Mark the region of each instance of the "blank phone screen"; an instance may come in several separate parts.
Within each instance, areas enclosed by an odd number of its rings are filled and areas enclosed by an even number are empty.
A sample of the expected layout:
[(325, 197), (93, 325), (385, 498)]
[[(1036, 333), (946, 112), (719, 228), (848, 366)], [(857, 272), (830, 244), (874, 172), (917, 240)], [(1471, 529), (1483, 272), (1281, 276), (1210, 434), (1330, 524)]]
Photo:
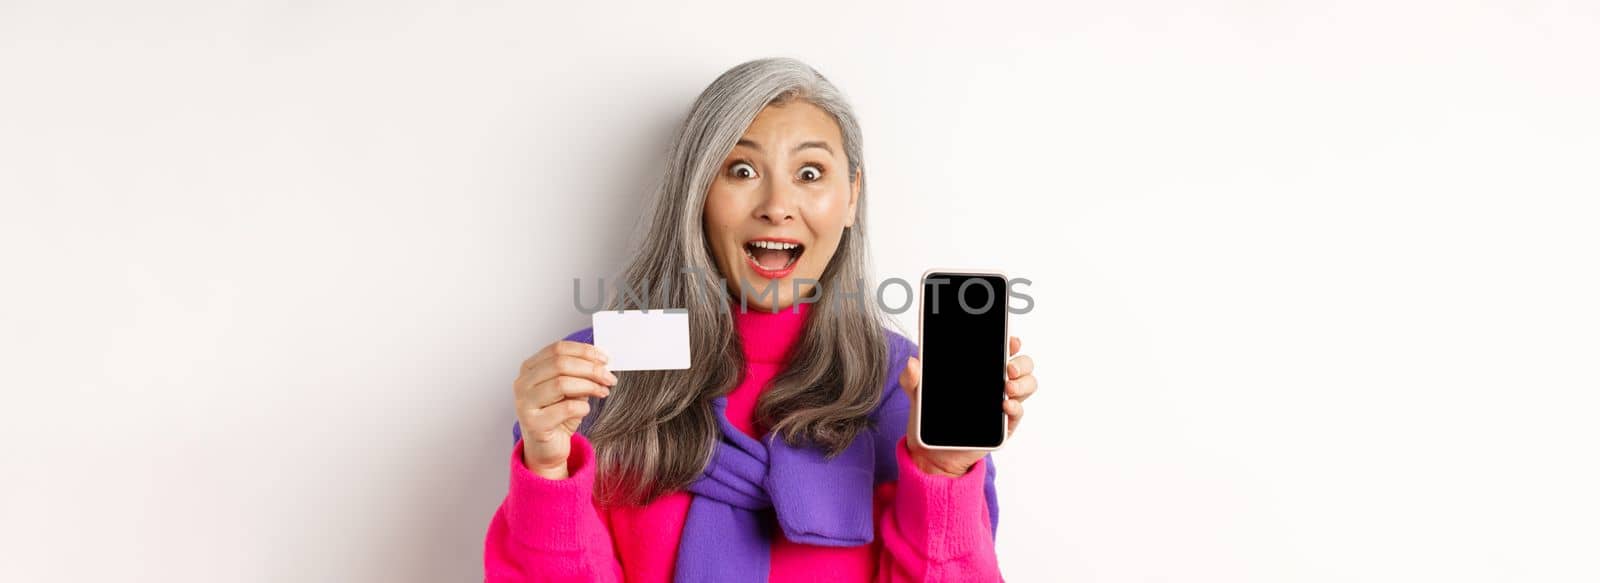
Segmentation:
[(1004, 440), (1005, 425), (1003, 408), (1008, 348), (1006, 324), (1007, 289), (1004, 278), (996, 275), (934, 272), (925, 276), (922, 287), (921, 341), (922, 357), (921, 415), (918, 421), (923, 441), (931, 446), (998, 448)]

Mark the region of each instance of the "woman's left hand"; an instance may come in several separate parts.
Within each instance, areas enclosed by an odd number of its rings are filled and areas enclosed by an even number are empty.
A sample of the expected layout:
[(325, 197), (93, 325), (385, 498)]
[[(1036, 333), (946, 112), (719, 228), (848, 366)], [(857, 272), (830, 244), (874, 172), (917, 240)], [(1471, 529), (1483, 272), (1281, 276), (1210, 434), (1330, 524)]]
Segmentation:
[[(932, 450), (923, 448), (916, 438), (916, 407), (912, 407), (907, 428), (906, 445), (912, 459), (923, 472), (931, 475), (956, 476), (964, 475), (975, 463), (983, 458), (988, 451)], [(1023, 402), (1036, 391), (1037, 385), (1033, 372), (1033, 360), (1028, 356), (1019, 354), (1022, 340), (1011, 336), (1009, 343), (1010, 360), (1007, 367), (1006, 399), (1003, 403), (1003, 410), (1007, 416), (1007, 440), (1018, 425), (1023, 415)], [(917, 392), (920, 388), (921, 362), (915, 357), (910, 357), (898, 381), (913, 403), (917, 398)]]

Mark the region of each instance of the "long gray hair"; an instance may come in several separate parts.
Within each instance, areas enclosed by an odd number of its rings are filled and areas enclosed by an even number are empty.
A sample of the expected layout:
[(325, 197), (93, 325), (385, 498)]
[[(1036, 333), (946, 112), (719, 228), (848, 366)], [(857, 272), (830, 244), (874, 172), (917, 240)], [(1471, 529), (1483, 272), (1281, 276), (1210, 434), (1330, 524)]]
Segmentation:
[(719, 282), (721, 275), (702, 221), (708, 189), (737, 141), (763, 108), (802, 99), (829, 113), (838, 124), (848, 161), (848, 176), (861, 180), (854, 225), (845, 229), (839, 247), (819, 279), (816, 304), (809, 307), (803, 333), (789, 355), (789, 363), (763, 391), (755, 411), (757, 422), (793, 446), (808, 445), (835, 456), (869, 425), (869, 415), (879, 403), (889, 363), (884, 333), (885, 317), (867, 284), (866, 192), (861, 131), (852, 110), (838, 89), (810, 66), (791, 58), (766, 58), (742, 63), (723, 73), (700, 94), (678, 132), (642, 238), (618, 284), (637, 293), (615, 295), (607, 309), (636, 308), (638, 296), (649, 292), (655, 307), (687, 307), (691, 333), (692, 368), (685, 370), (625, 372), (617, 385), (585, 423), (598, 457), (598, 497), (606, 504), (646, 504), (664, 494), (685, 488), (700, 476), (709, 462), (720, 431), (710, 399), (731, 392), (741, 380), (745, 363), (731, 310), (741, 306)]

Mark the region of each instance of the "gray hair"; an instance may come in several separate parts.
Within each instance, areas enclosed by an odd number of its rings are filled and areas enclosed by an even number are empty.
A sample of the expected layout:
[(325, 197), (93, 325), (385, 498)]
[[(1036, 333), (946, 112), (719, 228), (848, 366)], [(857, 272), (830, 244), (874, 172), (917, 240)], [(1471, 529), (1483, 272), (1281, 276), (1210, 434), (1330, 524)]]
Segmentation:
[[(850, 177), (861, 181), (854, 225), (845, 229), (840, 245), (817, 282), (818, 301), (809, 308), (803, 332), (789, 356), (789, 364), (771, 380), (756, 406), (756, 421), (795, 446), (805, 443), (834, 457), (869, 425), (869, 416), (879, 404), (888, 366), (883, 313), (875, 300), (843, 301), (839, 294), (871, 293), (867, 288), (866, 192), (861, 131), (851, 107), (836, 87), (807, 64), (790, 58), (767, 58), (742, 63), (721, 74), (699, 95), (679, 130), (649, 215), (648, 226), (618, 284), (638, 291), (654, 285), (657, 307), (687, 307), (691, 333), (692, 368), (684, 370), (630, 372), (622, 376), (605, 402), (590, 403), (596, 411), (584, 421), (597, 453), (599, 477), (597, 492), (603, 503), (645, 504), (666, 493), (683, 489), (700, 476), (709, 462), (720, 431), (709, 400), (737, 387), (745, 364), (738, 335), (726, 289), (714, 283), (720, 273), (702, 221), (707, 192), (723, 161), (762, 108), (802, 100), (827, 112), (839, 124)], [(621, 294), (609, 301), (608, 309), (623, 309), (628, 298)], [(707, 281), (693, 281), (687, 272)]]

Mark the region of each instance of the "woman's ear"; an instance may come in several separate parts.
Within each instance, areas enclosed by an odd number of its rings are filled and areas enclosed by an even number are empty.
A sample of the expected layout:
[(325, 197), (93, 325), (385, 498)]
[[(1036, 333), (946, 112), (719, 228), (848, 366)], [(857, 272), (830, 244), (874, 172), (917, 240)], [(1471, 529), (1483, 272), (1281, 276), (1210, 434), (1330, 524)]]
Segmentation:
[(860, 190), (863, 178), (864, 168), (858, 168), (851, 180), (850, 189), (850, 196), (845, 227), (853, 227), (855, 220)]

